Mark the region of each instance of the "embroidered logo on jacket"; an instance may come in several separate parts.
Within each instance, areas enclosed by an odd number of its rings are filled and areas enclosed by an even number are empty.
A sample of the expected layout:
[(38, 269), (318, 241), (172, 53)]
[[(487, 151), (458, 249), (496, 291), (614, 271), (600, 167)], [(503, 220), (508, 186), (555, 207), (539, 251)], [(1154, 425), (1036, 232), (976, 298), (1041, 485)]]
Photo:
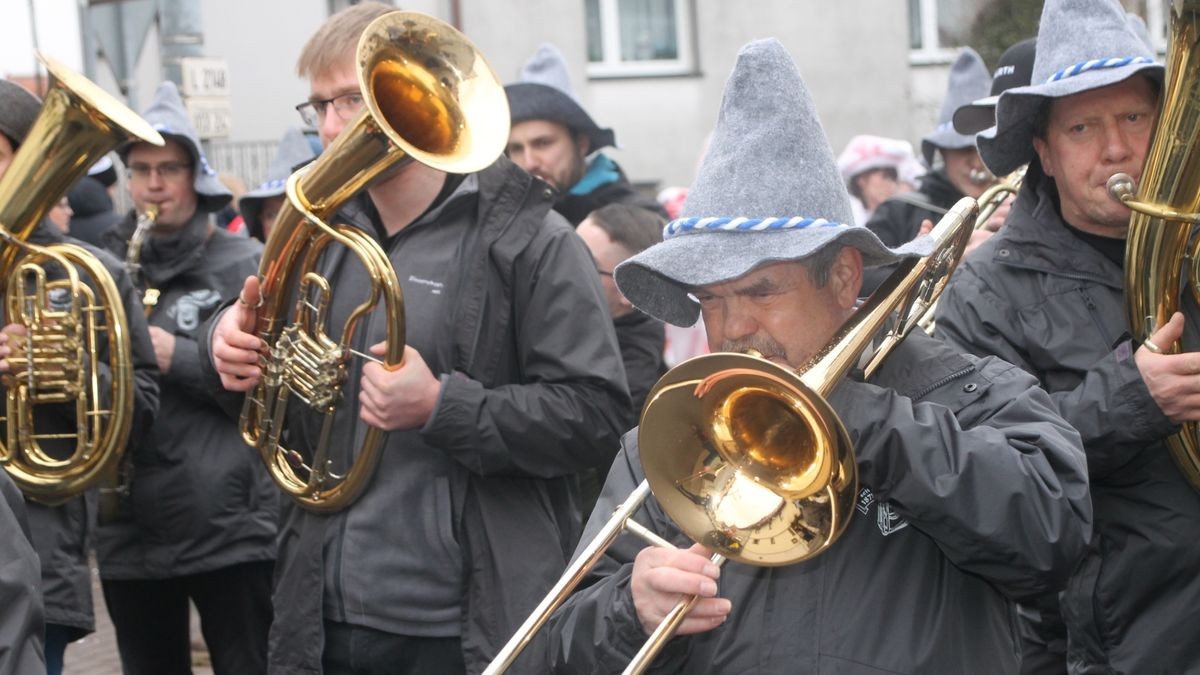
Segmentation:
[(201, 312), (215, 307), (221, 300), (221, 296), (213, 289), (200, 289), (189, 293), (183, 296), (172, 306), (167, 310), (167, 316), (175, 320), (180, 330), (191, 331), (196, 329), (200, 322)]
[(444, 287), (444, 283), (440, 281), (425, 279), (410, 275), (407, 280), (412, 283), (422, 285), (430, 288), (431, 295), (440, 295), (442, 292)]
[(870, 507), (876, 503), (876, 522), (882, 535), (887, 536), (908, 526), (908, 521), (904, 520), (889, 503), (877, 503), (876, 497), (869, 488), (862, 488), (856, 502), (856, 509), (865, 516), (869, 515)]

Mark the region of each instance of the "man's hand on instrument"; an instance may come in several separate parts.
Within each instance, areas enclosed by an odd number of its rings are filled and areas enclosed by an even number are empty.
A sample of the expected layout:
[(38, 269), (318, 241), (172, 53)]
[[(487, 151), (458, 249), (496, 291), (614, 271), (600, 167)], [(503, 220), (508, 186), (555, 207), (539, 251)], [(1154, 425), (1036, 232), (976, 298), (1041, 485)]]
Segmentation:
[(731, 601), (716, 597), (720, 568), (709, 560), (711, 553), (705, 548), (697, 544), (686, 550), (649, 547), (639, 552), (634, 563), (630, 586), (637, 615), (647, 635), (651, 634), (678, 602), (686, 596), (693, 595), (701, 596), (680, 626), (677, 634), (684, 635), (708, 631), (722, 624), (728, 616), (731, 609)]
[(1156, 330), (1135, 353), (1135, 362), (1151, 396), (1165, 415), (1175, 424), (1200, 420), (1200, 352), (1186, 352), (1178, 354), (1165, 353), (1182, 335), (1184, 327), (1184, 316), (1177, 311), (1167, 323)]
[(261, 375), (258, 364), (261, 341), (255, 334), (257, 316), (256, 310), (261, 301), (258, 277), (253, 276), (246, 278), (238, 301), (221, 315), (212, 337), (212, 354), (214, 365), (220, 376), (222, 384), (228, 391), (247, 392), (256, 385)]
[[(417, 350), (406, 345), (401, 366), (390, 369), (379, 363), (370, 362), (364, 366), (359, 397), (361, 419), (368, 424), (389, 431), (419, 428), (427, 422), (435, 407), (441, 391), (441, 381), (434, 376)], [(386, 351), (386, 343), (378, 343), (370, 348), (372, 355), (383, 356)]]
[(149, 326), (148, 328), (160, 372), (165, 373), (169, 371), (173, 356), (175, 345), (175, 336), (171, 333), (157, 326)]
[(0, 329), (0, 375), (11, 376), (21, 375), (21, 372), (14, 372), (8, 358), (14, 354), (25, 354), (25, 337), (28, 331), (23, 324), (11, 323)]

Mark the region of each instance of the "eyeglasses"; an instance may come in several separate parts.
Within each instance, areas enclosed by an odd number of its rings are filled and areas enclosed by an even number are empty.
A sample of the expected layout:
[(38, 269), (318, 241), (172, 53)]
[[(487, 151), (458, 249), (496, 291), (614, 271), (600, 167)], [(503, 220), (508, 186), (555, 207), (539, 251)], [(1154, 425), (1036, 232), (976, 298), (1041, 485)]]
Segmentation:
[(180, 162), (166, 162), (156, 165), (137, 163), (128, 166), (128, 177), (132, 180), (145, 181), (150, 179), (152, 173), (156, 173), (163, 181), (172, 181), (182, 177), (192, 169), (191, 164)]
[(328, 99), (309, 101), (296, 105), (295, 108), (300, 115), (305, 124), (314, 127), (320, 126), (324, 119), (331, 104), (335, 113), (343, 121), (349, 121), (363, 106), (364, 100), (360, 92), (350, 92)]

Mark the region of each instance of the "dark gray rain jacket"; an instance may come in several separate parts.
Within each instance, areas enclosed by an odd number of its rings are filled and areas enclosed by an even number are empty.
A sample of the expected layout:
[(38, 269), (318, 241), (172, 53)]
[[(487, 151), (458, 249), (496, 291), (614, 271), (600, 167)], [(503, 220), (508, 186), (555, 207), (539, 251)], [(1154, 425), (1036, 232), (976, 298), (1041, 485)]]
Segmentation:
[[(205, 320), (226, 300), (236, 298), (246, 277), (256, 273), (262, 246), (257, 241), (233, 235), (209, 224), (209, 215), (198, 211), (192, 221), (175, 235), (147, 237), (140, 260), (147, 282), (162, 293), (148, 323), (175, 335), (175, 347), (169, 371), (161, 374), (160, 413), (148, 439), (132, 447), (131, 491), (113, 522), (100, 524), (96, 550), (102, 577), (106, 579), (161, 579), (201, 573), (243, 563), (275, 559), (278, 510), (277, 492), (257, 454), (243, 442), (237, 424), (227, 416), (202, 379), (198, 341)], [(136, 222), (133, 211), (104, 237), (106, 247), (124, 261), (127, 242)]]
[[(33, 542), (42, 563), (42, 590), (44, 598), (46, 622), (78, 629), (79, 636), (94, 630), (94, 614), (92, 598), (92, 582), (88, 556), (92, 547), (98, 511), (98, 487), (59, 506), (48, 506), (29, 500), (27, 507)], [(157, 413), (159, 392), (157, 364), (147, 330), (141, 302), (121, 262), (106, 251), (67, 237), (54, 224), (44, 220), (29, 238), (29, 242), (41, 245), (72, 243), (83, 247), (98, 258), (115, 282), (128, 323), (127, 334), (131, 344), (134, 400), (129, 444), (134, 445), (147, 439)], [(73, 432), (75, 410), (56, 410), (56, 406), (46, 408), (38, 417), (39, 431)], [(101, 334), (98, 353), (102, 368), (99, 374), (100, 390), (107, 393), (111, 383), (107, 337)], [(53, 264), (49, 270), (51, 278), (59, 278), (59, 271)]]
[[(609, 463), (633, 418), (617, 343), (590, 255), (570, 227), (551, 211), (552, 193), (503, 157), (489, 168), (467, 177), (441, 204), (382, 244), (404, 289), (407, 340), (441, 381), (441, 397), (424, 428), (389, 433), (376, 473), (360, 498), (346, 510), (324, 516), (290, 506), (282, 531), (270, 648), (272, 673), (319, 673), (325, 620), (343, 622), (396, 634), (439, 637), (460, 636), (468, 673), (481, 670), (561, 573), (581, 528), (574, 474), (586, 467)], [(359, 265), (337, 248), (323, 264), (334, 289), (327, 330), (340, 337), (349, 306), (360, 302), (364, 281)], [(333, 455), (359, 447), (365, 427), (354, 404), (341, 406), (333, 438), (344, 439)], [(294, 403), (287, 442), (309, 453), (316, 435), (317, 415)], [(339, 216), (379, 238), (370, 198), (360, 195), (346, 204)], [(354, 347), (363, 352), (386, 336), (379, 311), (356, 332)], [(363, 359), (352, 359), (343, 398), (356, 403)]]
[[(1010, 599), (1026, 598), (1061, 585), (1083, 551), (1092, 521), (1079, 435), (1064, 422), (1031, 376), (1000, 360), (967, 357), (922, 334), (913, 334), (892, 354), (871, 384), (845, 380), (829, 400), (855, 442), (860, 485), (856, 509), (844, 534), (827, 552), (801, 564), (773, 568), (727, 563), (721, 574), (718, 593), (732, 601), (732, 615), (716, 630), (671, 640), (652, 673), (754, 674), (1015, 673), (1019, 664)], [(602, 560), (588, 587), (577, 593), (550, 619), (545, 641), (527, 658), (549, 658), (550, 664), (539, 667), (527, 662), (527, 672), (596, 673), (621, 672), (645, 637), (629, 593), (632, 562), (644, 543), (624, 534)], [(636, 433), (628, 434), (584, 535), (585, 543), (642, 478)], [(651, 498), (636, 519), (681, 547), (690, 545)]]
[(0, 471), (0, 675), (23, 675), (45, 673), (43, 607), (38, 556), (32, 545), (22, 495), (5, 472)]
[[(1149, 395), (1133, 358), (1134, 344), (1128, 339), (1123, 297), (1123, 273), (1113, 262), (1066, 230), (1056, 207), (1051, 184), (1033, 166), (1004, 228), (976, 251), (956, 273), (939, 305), (937, 331), (945, 340), (973, 353), (998, 355), (1037, 376), (1063, 415), (1081, 434), (1087, 455), (1095, 522), (1089, 549), (1062, 596), (1062, 613), (1069, 632), (1068, 662), (1071, 673), (1184, 673), (1200, 671), (1200, 631), (1195, 623), (1200, 597), (1200, 496), (1184, 481), (1162, 440), (1176, 430)], [(1184, 336), (1198, 335), (1195, 306), (1184, 306), (1188, 321)]]

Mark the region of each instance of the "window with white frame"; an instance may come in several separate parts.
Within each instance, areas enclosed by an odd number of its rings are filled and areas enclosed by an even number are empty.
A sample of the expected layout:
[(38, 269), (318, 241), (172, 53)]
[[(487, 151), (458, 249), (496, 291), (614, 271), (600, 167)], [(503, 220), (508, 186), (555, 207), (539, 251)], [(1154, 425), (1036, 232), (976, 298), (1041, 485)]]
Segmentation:
[[(910, 60), (915, 63), (929, 63), (948, 62), (953, 59), (958, 48), (969, 45), (971, 33), (978, 15), (998, 0), (908, 0), (908, 17), (910, 41)], [(1142, 17), (1146, 22), (1152, 43), (1160, 53), (1165, 50), (1168, 13), (1165, 9), (1171, 0), (1120, 0), (1126, 11)]]
[(691, 36), (691, 0), (585, 0), (588, 61), (587, 72), (590, 77), (618, 77), (692, 74), (695, 70)]

